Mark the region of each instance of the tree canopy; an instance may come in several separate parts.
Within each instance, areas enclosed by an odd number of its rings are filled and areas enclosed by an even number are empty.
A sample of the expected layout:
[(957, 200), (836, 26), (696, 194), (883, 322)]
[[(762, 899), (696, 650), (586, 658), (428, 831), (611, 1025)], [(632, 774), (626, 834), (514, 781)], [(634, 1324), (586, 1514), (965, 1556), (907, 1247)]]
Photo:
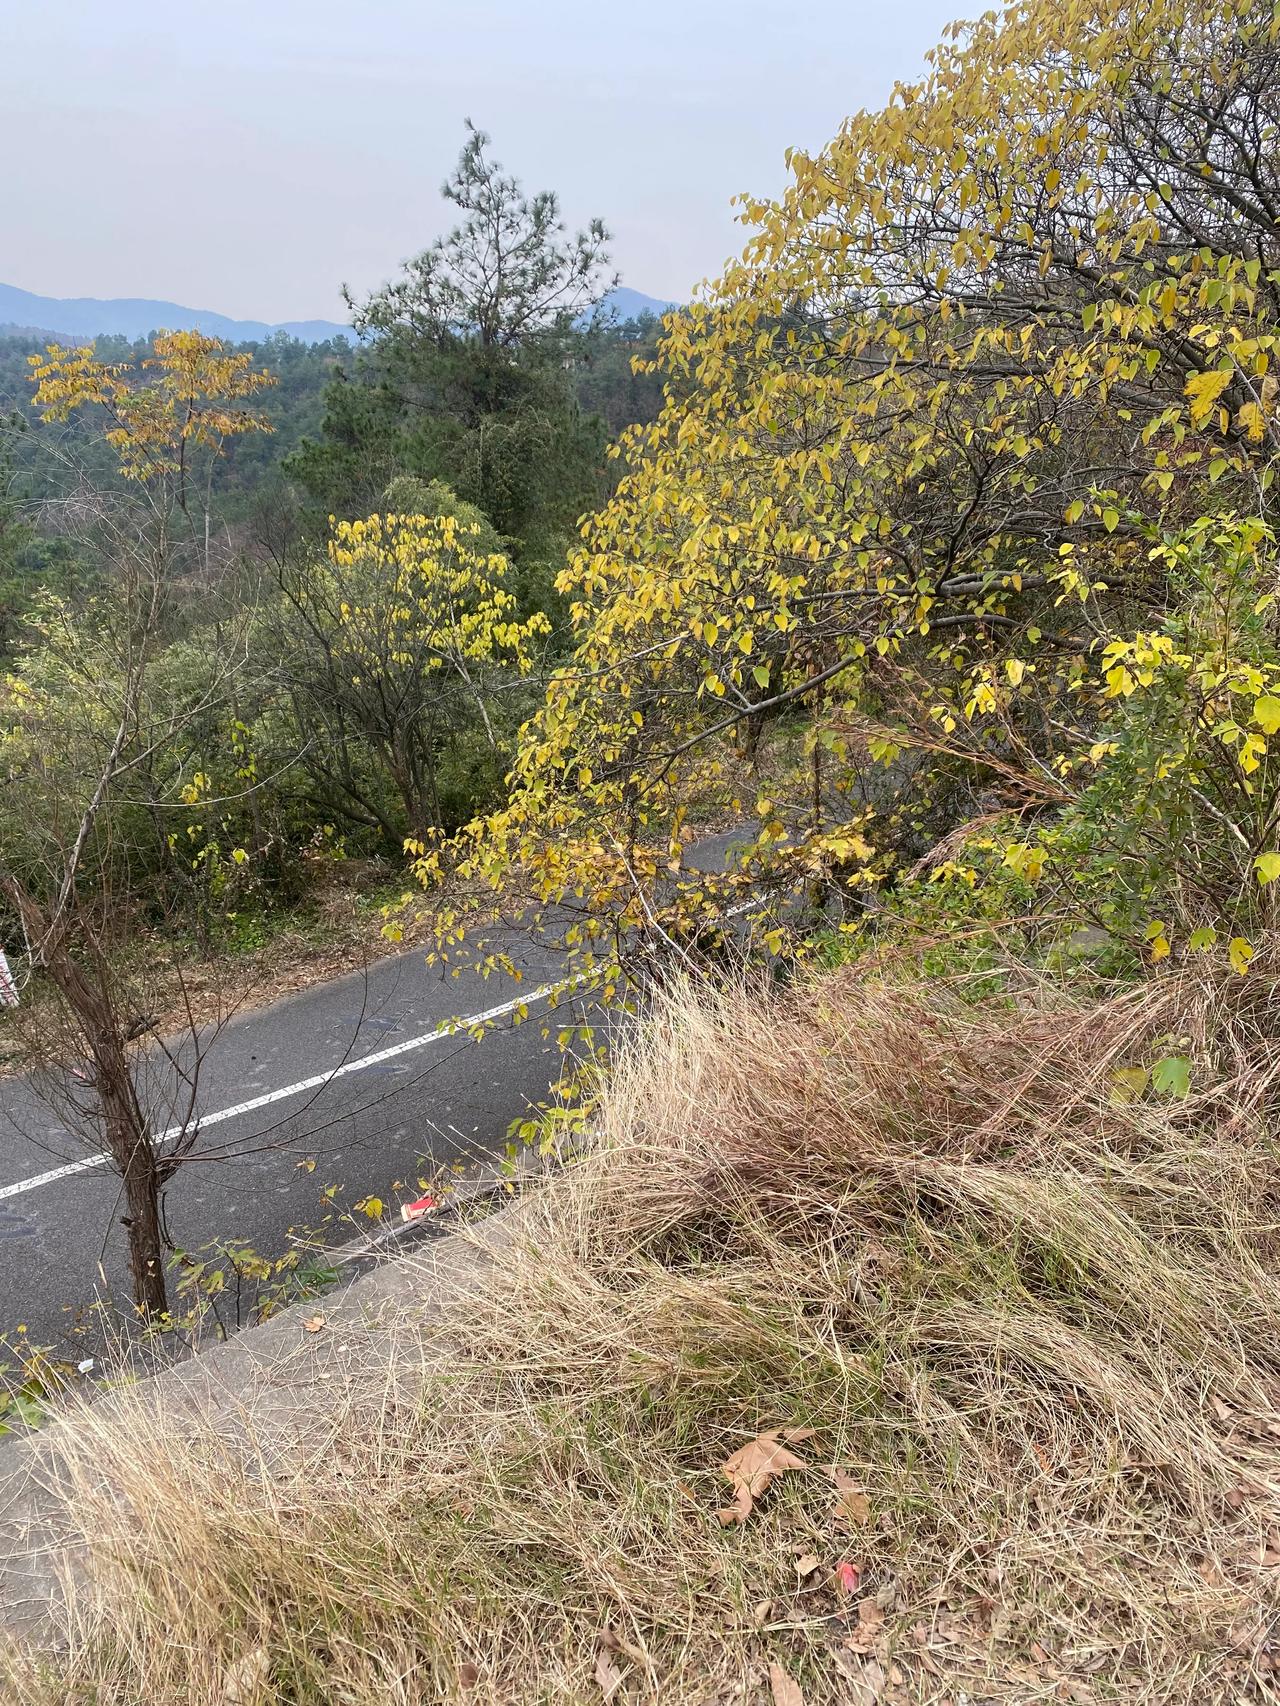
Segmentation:
[(360, 304), (349, 296), (356, 328), (366, 340), (349, 375), (341, 373), (327, 392), (322, 436), (293, 457), (292, 467), (310, 491), (336, 513), (353, 516), (372, 510), (381, 491), (398, 474), (442, 481), (485, 513), (522, 563), (560, 558), (575, 521), (601, 497), (605, 437), (600, 421), (580, 408), (574, 370), (590, 339), (582, 319), (616, 279), (608, 272), (607, 231), (600, 219), (573, 235), (565, 233), (554, 192), (528, 195), (491, 155), (486, 134), (469, 124), (466, 144), (441, 194), (465, 217), (404, 267), (402, 275)]
[[(778, 202), (746, 202), (751, 241), (706, 298), (669, 321), (658, 364), (669, 385), (661, 418), (623, 436), (624, 476), (559, 580), (572, 611), (574, 653), (520, 744), (510, 805), (471, 830), (462, 857), (468, 873), (528, 869), (541, 899), (581, 905), (580, 940), (611, 941), (617, 922), (720, 907), (745, 873), (719, 881), (683, 871), (684, 802), (740, 741), (802, 710), (805, 760), (757, 798), (752, 881), (786, 869), (835, 881), (850, 903), (992, 803), (1014, 816), (996, 862), (1050, 809), (1080, 817), (1119, 762), (1139, 802), (1176, 781), (1221, 845), (1196, 848), (1181, 897), (1191, 923), (1220, 906), (1256, 915), (1257, 861), (1274, 839), (1272, 664), (1256, 625), (1271, 596), (1276, 320), (1280, 297), (1280, 72), (1276, 15), (1245, 0), (1024, 0), (949, 33), (922, 82), (899, 87), (884, 111), (855, 115), (820, 155), (791, 154), (792, 185)], [(1112, 907), (1118, 926), (1142, 931), (1151, 895), (1169, 886), (1168, 820), (1134, 809), (1109, 823), (1143, 838)], [(1190, 725), (1161, 725), (1154, 707), (1176, 671)], [(1043, 872), (1044, 849), (1011, 855), (1023, 874)]]
[(521, 350), (548, 334), (563, 333), (618, 280), (608, 274), (608, 230), (598, 217), (571, 237), (564, 231), (557, 194), (546, 190), (527, 197), (517, 179), (488, 154), (492, 138), (467, 120), (467, 138), (454, 169), (441, 187), (441, 195), (463, 213), (463, 220), (405, 265), (403, 276), (359, 303), (346, 291), (357, 331), (444, 347), (460, 342), (477, 343), (484, 349)]

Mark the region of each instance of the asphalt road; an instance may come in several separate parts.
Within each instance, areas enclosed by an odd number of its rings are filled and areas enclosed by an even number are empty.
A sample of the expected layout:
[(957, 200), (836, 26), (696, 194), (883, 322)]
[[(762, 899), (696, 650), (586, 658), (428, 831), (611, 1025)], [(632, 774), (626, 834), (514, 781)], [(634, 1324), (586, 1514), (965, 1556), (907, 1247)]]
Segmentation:
[[(201, 1138), (167, 1189), (166, 1218), (173, 1243), (192, 1252), (224, 1239), (243, 1239), (266, 1256), (288, 1248), (291, 1229), (324, 1227), (326, 1242), (336, 1245), (370, 1229), (353, 1205), (370, 1194), (381, 1197), (394, 1217), (400, 1204), (421, 1194), (417, 1179), (491, 1158), (505, 1146), (510, 1122), (541, 1102), (562, 1068), (554, 1031), (571, 1020), (563, 1002), (543, 1038), (550, 1007), (534, 993), (566, 973), (561, 953), (526, 934), (513, 934), (506, 945), (523, 978), (441, 975), (415, 950), (235, 1018), (210, 1040), (201, 1060), (197, 1100)], [(52, 1345), (77, 1358), (99, 1352), (114, 1317), (88, 1307), (103, 1296), (128, 1309), (130, 1293), (118, 1178), (67, 1132), (50, 1100), (28, 1079), (0, 1082), (0, 1339), (25, 1324), (29, 1342)], [(146, 1074), (153, 1129), (164, 1131), (176, 1118), (171, 1068)], [(523, 1023), (509, 1012), (496, 1018), (480, 1041), (441, 1028), (520, 1000), (530, 1003)], [(736, 836), (719, 833), (690, 850), (690, 864), (721, 869)], [(322, 1192), (339, 1187), (332, 1204)]]
[[(549, 1003), (534, 999), (522, 1024), (510, 1013), (499, 1016), (479, 1042), (464, 1034), (434, 1035), (451, 1023), (530, 996), (545, 980), (563, 976), (562, 960), (553, 950), (525, 939), (512, 945), (524, 978), (445, 977), (426, 966), (421, 952), (408, 952), (234, 1019), (209, 1041), (201, 1063), (197, 1105), (203, 1124), (196, 1151), (179, 1169), (166, 1194), (166, 1219), (175, 1243), (190, 1250), (227, 1238), (243, 1238), (266, 1255), (284, 1251), (292, 1228), (315, 1227), (337, 1211), (325, 1237), (336, 1245), (370, 1227), (353, 1205), (371, 1193), (384, 1199), (390, 1214), (421, 1193), (417, 1179), (500, 1152), (511, 1121), (544, 1097), (562, 1062), (554, 1037), (543, 1038)], [(30, 1342), (56, 1345), (79, 1357), (100, 1349), (110, 1321), (85, 1307), (106, 1294), (127, 1306), (130, 1294), (118, 1179), (106, 1166), (85, 1164), (90, 1152), (70, 1135), (49, 1098), (30, 1080), (0, 1083), (0, 1336), (25, 1324)], [(173, 1118), (173, 1087), (155, 1070), (149, 1093), (154, 1128), (163, 1130)], [(305, 1081), (339, 1072), (318, 1088)], [(332, 1205), (321, 1193), (338, 1185)], [(567, 1022), (562, 1007), (552, 1026)]]

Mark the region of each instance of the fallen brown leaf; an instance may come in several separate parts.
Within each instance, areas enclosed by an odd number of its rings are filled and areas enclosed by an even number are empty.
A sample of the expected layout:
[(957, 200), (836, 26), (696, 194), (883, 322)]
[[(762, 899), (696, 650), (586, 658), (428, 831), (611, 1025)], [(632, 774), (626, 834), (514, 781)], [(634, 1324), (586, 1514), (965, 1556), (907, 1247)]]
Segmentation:
[(648, 1654), (639, 1646), (631, 1641), (613, 1626), (606, 1624), (601, 1634), (601, 1645), (611, 1651), (619, 1651), (640, 1667), (647, 1668), (650, 1663)]
[(258, 1647), (243, 1655), (227, 1667), (222, 1679), (222, 1700), (226, 1706), (257, 1706), (266, 1699), (266, 1689), (270, 1672), (270, 1658), (265, 1648)]
[(798, 1443), (812, 1436), (813, 1429), (771, 1429), (759, 1435), (730, 1456), (722, 1466), (723, 1472), (734, 1488), (734, 1503), (716, 1512), (720, 1524), (726, 1527), (743, 1522), (749, 1516), (755, 1501), (779, 1474), (791, 1470), (807, 1468), (807, 1464), (783, 1442)]
[(460, 1664), (458, 1673), (461, 1686), (468, 1689), (473, 1687), (478, 1683), (480, 1675), (479, 1668), (474, 1662), (468, 1660)]
[(859, 1601), (858, 1606), (859, 1623), (865, 1627), (877, 1628), (885, 1621), (885, 1611), (879, 1600), (879, 1596), (870, 1596)]
[(836, 1511), (837, 1521), (854, 1524), (860, 1526), (866, 1524), (870, 1516), (869, 1500), (864, 1492), (857, 1488), (851, 1488), (842, 1492), (837, 1500)]
[(769, 1676), (774, 1706), (804, 1706), (803, 1694), (799, 1685), (775, 1662), (769, 1662)]
[(811, 1575), (821, 1567), (821, 1560), (814, 1554), (801, 1554), (796, 1559), (796, 1566), (797, 1574), (803, 1579)]
[(322, 1314), (315, 1314), (304, 1319), (302, 1323), (303, 1329), (308, 1333), (317, 1333), (327, 1325), (327, 1317)]
[(878, 1633), (885, 1620), (885, 1613), (873, 1595), (858, 1602), (858, 1625), (846, 1640), (846, 1645), (853, 1651), (865, 1654), (873, 1651)]
[(886, 1678), (882, 1667), (875, 1658), (863, 1658), (846, 1645), (835, 1649), (833, 1656), (838, 1667), (851, 1685), (841, 1698), (848, 1706), (879, 1706), (884, 1698)]
[(838, 1523), (864, 1524), (869, 1520), (870, 1512), (869, 1501), (860, 1481), (847, 1469), (833, 1463), (826, 1469), (839, 1494), (836, 1507), (836, 1519)]
[(605, 1701), (611, 1701), (623, 1684), (624, 1674), (617, 1664), (608, 1648), (603, 1645), (597, 1651), (594, 1676)]

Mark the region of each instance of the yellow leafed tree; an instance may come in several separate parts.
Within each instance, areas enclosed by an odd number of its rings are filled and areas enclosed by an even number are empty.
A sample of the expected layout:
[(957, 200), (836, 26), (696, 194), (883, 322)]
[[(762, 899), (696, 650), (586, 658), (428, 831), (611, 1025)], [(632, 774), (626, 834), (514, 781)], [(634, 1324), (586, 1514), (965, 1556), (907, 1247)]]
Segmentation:
[[(1280, 29), (1272, 9), (1242, 0), (1026, 0), (947, 34), (922, 82), (899, 88), (883, 111), (856, 115), (820, 155), (792, 154), (790, 188), (778, 202), (745, 202), (751, 241), (705, 300), (668, 320), (659, 364), (671, 381), (662, 418), (622, 441), (625, 477), (560, 579), (572, 607), (576, 651), (521, 741), (507, 808), (472, 828), (461, 851), (462, 872), (500, 882), (524, 870), (539, 900), (578, 906), (573, 941), (612, 973), (616, 925), (648, 924), (682, 940), (708, 926), (736, 892), (805, 874), (850, 895), (920, 854), (941, 831), (986, 809), (1069, 809), (1094, 782), (1115, 701), (1106, 646), (1163, 630), (1192, 557), (1210, 579), (1223, 559), (1265, 578), (1278, 425), (1273, 372), (1280, 305), (1280, 154), (1275, 147)], [(749, 870), (711, 879), (684, 870), (686, 807), (720, 773), (748, 766), (788, 728), (803, 761), (763, 769)], [(1227, 791), (1248, 780), (1236, 748), (1265, 752), (1271, 736), (1248, 712), (1260, 664), (1253, 660), (1221, 690), (1243, 713)], [(1162, 537), (1185, 538), (1207, 510), (1249, 517), (1247, 535), (1163, 552)], [(1215, 682), (1192, 733), (1212, 727), (1222, 675), (1217, 640), (1193, 651)], [(1144, 693), (1172, 680), (1165, 665), (1147, 670)]]
[(51, 344), (44, 355), (29, 356), (37, 406), (49, 420), (64, 420), (78, 408), (97, 404), (110, 419), (103, 435), (116, 452), (122, 473), (131, 480), (148, 481), (162, 474), (178, 474), (185, 468), (189, 447), (198, 446), (218, 453), (229, 438), (255, 431), (271, 431), (270, 424), (260, 413), (243, 407), (243, 402), (276, 382), (267, 370), (254, 369), (247, 353), (227, 352), (218, 340), (190, 330), (159, 334), (137, 370), (130, 364), (109, 364), (96, 359), (91, 346), (67, 347)]
[[(171, 611), (173, 586), (187, 563), (209, 559), (208, 494), (213, 464), (228, 438), (268, 426), (245, 402), (273, 380), (209, 337), (183, 332), (159, 336), (140, 368), (101, 363), (90, 348), (52, 347), (31, 362), (36, 405), (47, 419), (62, 420), (79, 410), (98, 411), (98, 423), (128, 485), (101, 494), (95, 506), (104, 581), (85, 618), (52, 598), (43, 616), (46, 645), (25, 678), (0, 682), (0, 753), (10, 786), (29, 786), (43, 807), (31, 824), (31, 847), (0, 847), (0, 896), (23, 944), (19, 976), (43, 972), (58, 1002), (39, 1028), (37, 1047), (50, 1047), (55, 1078), (74, 1071), (90, 1098), (72, 1093), (59, 1110), (68, 1130), (94, 1154), (104, 1150), (120, 1179), (134, 1300), (139, 1311), (157, 1320), (167, 1311), (163, 1190), (200, 1138), (193, 1094), (166, 1131), (158, 1129), (136, 1078), (130, 1046), (139, 1034), (128, 983), (108, 951), (115, 886), (111, 816), (130, 780), (227, 692), (235, 662), (220, 657), (196, 690), (152, 716), (151, 688)], [(207, 454), (204, 539), (193, 527), (187, 496), (193, 450)], [(152, 796), (148, 808), (157, 814), (172, 801)], [(179, 793), (183, 804), (193, 804), (201, 788)], [(192, 1020), (191, 1046), (199, 1056), (199, 1028)], [(56, 693), (48, 689), (51, 666), (58, 676)]]

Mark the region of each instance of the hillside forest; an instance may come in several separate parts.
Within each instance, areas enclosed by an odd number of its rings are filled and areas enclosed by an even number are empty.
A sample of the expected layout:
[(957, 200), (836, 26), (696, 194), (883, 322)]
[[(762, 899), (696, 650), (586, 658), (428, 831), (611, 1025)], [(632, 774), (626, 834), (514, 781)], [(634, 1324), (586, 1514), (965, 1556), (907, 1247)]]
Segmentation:
[[(130, 1132), (127, 1012), (108, 990), (113, 945), (145, 928), (220, 952), (247, 920), (303, 906), (318, 863), (377, 856), (409, 870), (441, 959), (500, 954), (475, 924), (498, 908), (555, 922), (571, 974), (620, 1000), (655, 957), (703, 967), (745, 950), (781, 978), (807, 960), (845, 962), (906, 942), (932, 966), (996, 978), (1009, 955), (1039, 977), (1138, 983), (1187, 962), (1258, 988), (1280, 891), (1280, 649), (1272, 487), (1280, 438), (1273, 367), (1280, 338), (1280, 23), (1246, 0), (1158, 0), (1138, 15), (1120, 0), (1027, 0), (949, 35), (923, 80), (849, 120), (821, 153), (792, 153), (783, 196), (744, 204), (745, 249), (719, 281), (662, 324), (596, 325), (589, 312), (611, 283), (605, 225), (565, 232), (552, 194), (527, 195), (473, 129), (445, 191), (459, 222), (368, 300), (352, 303), (358, 348), (271, 343), (232, 350), (184, 332), (135, 347), (4, 347), (5, 499), (0, 515), (2, 931), (32, 975), (56, 986), (95, 1061), (106, 1122)], [(1187, 1039), (1161, 1037), (1126, 1066), (1133, 1095), (1184, 1095), (1197, 1068)], [(742, 825), (743, 858), (711, 875), (687, 863), (699, 824)], [(168, 1165), (152, 1157), (136, 1187), (143, 1205)]]

